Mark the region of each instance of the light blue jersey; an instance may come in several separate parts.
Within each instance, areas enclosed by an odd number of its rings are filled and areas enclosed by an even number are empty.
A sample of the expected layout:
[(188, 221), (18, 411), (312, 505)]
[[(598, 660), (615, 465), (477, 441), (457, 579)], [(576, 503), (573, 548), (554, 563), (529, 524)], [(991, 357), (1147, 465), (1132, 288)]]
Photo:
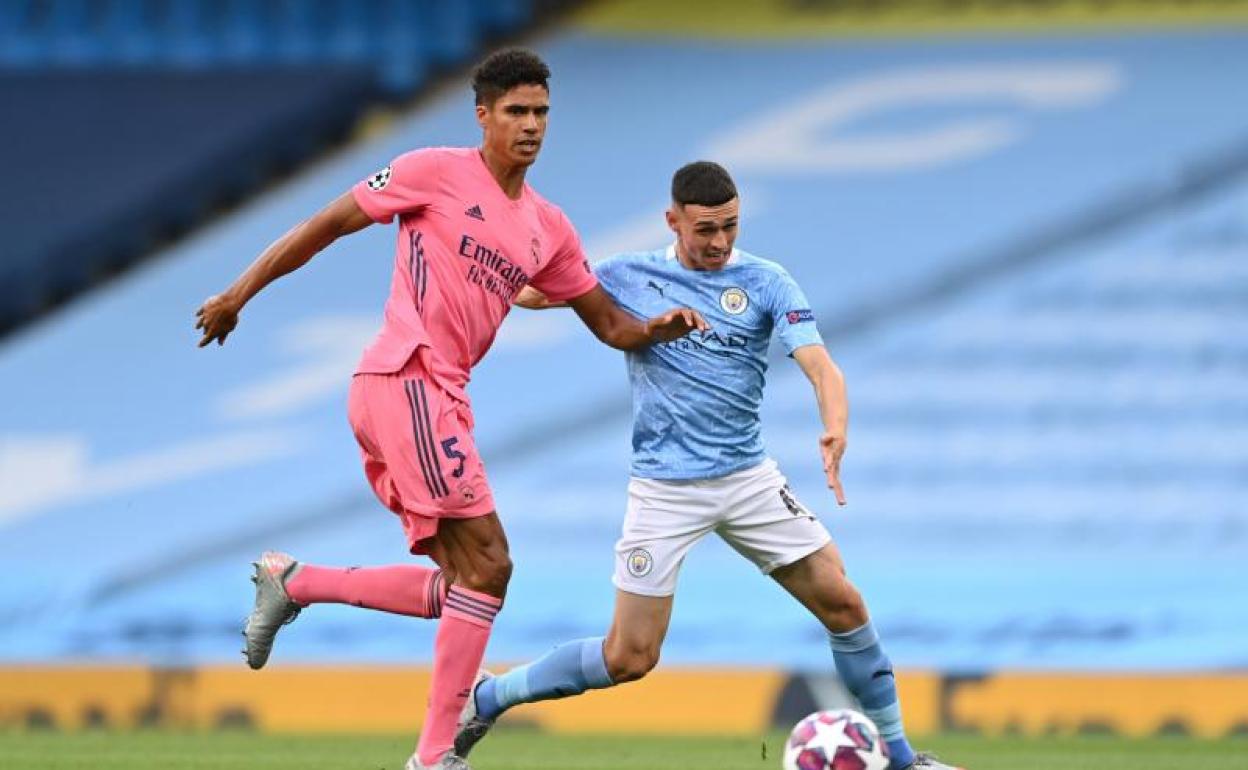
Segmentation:
[(680, 340), (654, 345), (627, 355), (634, 415), (632, 475), (644, 478), (674, 480), (715, 478), (758, 464), (765, 459), (759, 414), (763, 395), (769, 345), (773, 332), (778, 334), (790, 356), (797, 347), (823, 343), (806, 297), (782, 266), (736, 249), (721, 271), (696, 271), (683, 267), (671, 246), (664, 250), (616, 255), (594, 266), (603, 288), (625, 309), (640, 318), (651, 318), (680, 305), (700, 311), (712, 329), (705, 334), (696, 332)]

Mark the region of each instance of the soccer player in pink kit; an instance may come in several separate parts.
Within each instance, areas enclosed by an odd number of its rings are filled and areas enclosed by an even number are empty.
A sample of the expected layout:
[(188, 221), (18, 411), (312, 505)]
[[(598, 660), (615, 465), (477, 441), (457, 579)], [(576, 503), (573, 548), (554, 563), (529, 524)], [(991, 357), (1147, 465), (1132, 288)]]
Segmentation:
[(482, 147), (425, 149), (407, 153), (274, 242), (227, 291), (208, 299), (197, 313), (201, 347), (215, 340), (221, 344), (236, 325), (241, 308), (269, 282), (300, 267), (339, 237), (399, 217), (395, 267), (383, 327), (351, 379), (348, 410), (368, 478), (379, 499), (400, 519), (412, 554), (428, 554), (440, 568), (411, 565), (342, 569), (300, 563), (284, 553), (267, 552), (255, 566), (256, 603), (244, 629), (248, 665), (259, 669), (267, 661), (276, 632), (310, 603), (341, 603), (418, 617), (439, 619), (427, 716), (408, 770), (464, 770), (469, 766), (451, 751), (457, 721), (472, 686), (512, 571), (507, 542), (473, 438), (473, 419), (465, 389), (471, 369), (488, 350), (519, 289), (531, 284), (554, 301), (566, 301), (602, 342), (627, 351), (708, 328), (697, 312), (677, 307), (644, 323), (619, 308), (597, 283), (568, 218), (525, 183), (525, 175), (542, 146), (549, 108), (548, 67), (530, 51), (506, 50), (488, 57), (473, 75), (477, 119), (483, 130)]

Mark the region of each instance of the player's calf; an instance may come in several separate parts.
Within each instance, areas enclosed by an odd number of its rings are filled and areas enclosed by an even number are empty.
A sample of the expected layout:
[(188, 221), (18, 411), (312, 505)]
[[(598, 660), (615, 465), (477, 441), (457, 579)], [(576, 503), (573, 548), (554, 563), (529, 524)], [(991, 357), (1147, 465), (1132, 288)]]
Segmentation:
[(660, 645), (633, 645), (622, 642), (609, 636), (604, 646), (604, 654), (607, 670), (613, 683), (620, 684), (640, 680), (657, 666), (660, 656)]
[(602, 689), (615, 684), (607, 669), (602, 636), (576, 640), (559, 645), (545, 655), (531, 663), (517, 667), (497, 677), (487, 677), (478, 682), (474, 692), (475, 713), (478, 718), (492, 721), (508, 709), (519, 704), (574, 696), (591, 689)]
[(828, 545), (798, 561), (773, 570), (771, 576), (813, 613), (829, 632), (836, 633), (857, 629), (868, 622), (869, 614), (861, 594), (847, 577), (838, 552), (832, 544)]
[(818, 594), (816, 614), (821, 622), (829, 631), (834, 633), (852, 630), (860, 627), (869, 621), (869, 612), (861, 595), (849, 580), (843, 576)]

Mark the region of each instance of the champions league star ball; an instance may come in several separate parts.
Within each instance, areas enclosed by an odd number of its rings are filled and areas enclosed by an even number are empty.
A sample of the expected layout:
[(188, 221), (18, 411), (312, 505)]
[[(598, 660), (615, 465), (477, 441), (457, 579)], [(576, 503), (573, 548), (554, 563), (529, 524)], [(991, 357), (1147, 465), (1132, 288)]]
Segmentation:
[(803, 719), (794, 728), (787, 742), (783, 760), (783, 770), (887, 770), (890, 762), (887, 744), (882, 740), (874, 723), (864, 715), (851, 709), (815, 712)]

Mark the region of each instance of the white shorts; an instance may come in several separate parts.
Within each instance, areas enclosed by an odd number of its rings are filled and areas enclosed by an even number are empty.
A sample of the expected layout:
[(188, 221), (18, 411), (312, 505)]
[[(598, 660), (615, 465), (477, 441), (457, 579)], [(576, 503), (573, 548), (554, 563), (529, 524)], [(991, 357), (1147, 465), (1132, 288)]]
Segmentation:
[(679, 481), (631, 478), (628, 489), (628, 507), (621, 538), (617, 543), (613, 582), (621, 591), (648, 596), (663, 597), (674, 595), (680, 566), (691, 547), (712, 530), (766, 574), (810, 555), (831, 541), (831, 535), (812, 513), (796, 499), (774, 460), (768, 458), (758, 465), (714, 479)]

